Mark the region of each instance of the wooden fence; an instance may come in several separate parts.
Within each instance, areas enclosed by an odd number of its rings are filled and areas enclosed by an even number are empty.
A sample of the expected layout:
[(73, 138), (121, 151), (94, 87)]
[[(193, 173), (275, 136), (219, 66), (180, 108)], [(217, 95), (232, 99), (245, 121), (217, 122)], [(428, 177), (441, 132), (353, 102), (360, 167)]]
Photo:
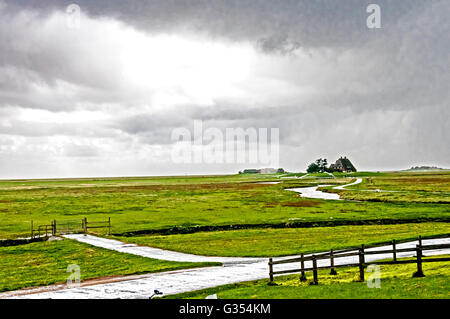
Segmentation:
[[(392, 240), (392, 249), (367, 251), (364, 244), (358, 249), (353, 248), (337, 250), (332, 249), (328, 252), (318, 254), (314, 254), (306, 256), (302, 254), (298, 257), (274, 261), (273, 258), (269, 258), (269, 273), (270, 283), (274, 283), (274, 275), (281, 274), (296, 273), (300, 273), (300, 281), (306, 281), (306, 271), (312, 271), (313, 275), (313, 279), (312, 284), (318, 285), (318, 269), (330, 269), (330, 274), (337, 275), (336, 268), (343, 267), (359, 267), (359, 280), (364, 282), (364, 271), (366, 266), (373, 264), (379, 265), (417, 263), (417, 271), (412, 275), (415, 277), (423, 277), (424, 275), (422, 267), (422, 263), (427, 262), (439, 262), (450, 261), (450, 257), (442, 257), (424, 258), (423, 252), (425, 251), (450, 248), (450, 244), (428, 245), (422, 245), (422, 236), (419, 236), (418, 244), (414, 247), (410, 248), (397, 248), (398, 241)], [(381, 254), (392, 254), (392, 259), (379, 261), (369, 262), (365, 260), (366, 255), (379, 255)], [(352, 256), (357, 256), (359, 262), (335, 265), (335, 259)], [(274, 271), (274, 265), (286, 264), (295, 263), (300, 265), (300, 268), (284, 270)], [(397, 254), (402, 252), (416, 252), (415, 260), (397, 260)], [(317, 266), (317, 260), (329, 259), (329, 265), (323, 266)], [(306, 268), (304, 263), (311, 260), (312, 267)], [(371, 246), (370, 248), (386, 246), (385, 244), (377, 246)]]
[(33, 221), (31, 221), (31, 237), (32, 239), (42, 237), (49, 237), (49, 235), (54, 235), (55, 233), (53, 221), (51, 225), (39, 225), (35, 227)]
[(57, 234), (82, 233), (87, 234), (89, 229), (93, 229), (106, 228), (109, 236), (111, 233), (111, 218), (109, 217), (107, 221), (88, 221), (86, 217), (80, 220), (71, 220), (59, 221), (53, 220), (50, 225), (43, 225), (35, 226), (32, 220), (31, 222), (31, 238), (53, 236)]

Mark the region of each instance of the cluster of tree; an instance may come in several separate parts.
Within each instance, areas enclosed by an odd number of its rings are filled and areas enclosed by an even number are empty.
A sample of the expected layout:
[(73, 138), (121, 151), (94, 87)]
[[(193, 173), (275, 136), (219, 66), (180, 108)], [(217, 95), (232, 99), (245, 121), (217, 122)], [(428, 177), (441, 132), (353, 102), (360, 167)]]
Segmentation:
[(315, 162), (314, 162), (309, 165), (307, 169), (307, 173), (319, 173), (328, 172), (331, 170), (327, 167), (328, 165), (327, 159), (318, 158)]
[(321, 158), (317, 159), (314, 163), (312, 163), (308, 166), (307, 171), (309, 173), (322, 173), (326, 172), (330, 173), (335, 172), (356, 172), (357, 170), (356, 169), (351, 162), (347, 157), (341, 157), (333, 164), (332, 164), (328, 167), (327, 159), (323, 159)]

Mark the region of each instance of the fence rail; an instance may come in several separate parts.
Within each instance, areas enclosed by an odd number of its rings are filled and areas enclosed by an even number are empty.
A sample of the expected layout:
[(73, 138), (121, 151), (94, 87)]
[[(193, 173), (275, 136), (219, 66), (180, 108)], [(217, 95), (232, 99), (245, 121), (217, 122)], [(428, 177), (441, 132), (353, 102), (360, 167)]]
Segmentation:
[(42, 237), (42, 236), (47, 237), (50, 235), (53, 236), (57, 234), (82, 233), (88, 234), (89, 229), (93, 229), (106, 228), (108, 231), (108, 235), (110, 235), (112, 226), (111, 223), (111, 218), (109, 217), (107, 221), (88, 221), (86, 217), (80, 220), (65, 220), (61, 221), (53, 220), (50, 225), (43, 225), (35, 226), (32, 220), (31, 223), (31, 238)]
[[(306, 276), (305, 272), (309, 271), (313, 271), (313, 284), (318, 284), (318, 276), (317, 271), (320, 269), (331, 269), (330, 275), (337, 275), (335, 268), (346, 267), (359, 267), (359, 276), (360, 281), (364, 281), (364, 270), (366, 266), (374, 264), (382, 265), (385, 264), (400, 264), (417, 263), (417, 270), (414, 274), (415, 277), (423, 277), (422, 263), (427, 262), (443, 262), (450, 261), (450, 257), (432, 258), (424, 258), (423, 253), (424, 251), (444, 249), (450, 248), (450, 244), (426, 245), (422, 245), (422, 237), (419, 235), (417, 247), (407, 248), (397, 248), (397, 244), (401, 241), (391, 240), (392, 249), (385, 249), (381, 250), (367, 251), (367, 246), (363, 245), (358, 248), (354, 248), (338, 250), (331, 249), (329, 252), (307, 255), (302, 254), (298, 257), (274, 261), (273, 258), (269, 258), (269, 275), (270, 283), (274, 283), (274, 275), (294, 273), (301, 273), (300, 281), (306, 281)], [(365, 261), (365, 255), (380, 255), (383, 254), (392, 254), (392, 260), (368, 262)], [(397, 260), (397, 254), (403, 252), (416, 252), (416, 260)], [(340, 258), (358, 256), (358, 263), (349, 263), (336, 265), (335, 260)], [(300, 264), (300, 268), (289, 269), (274, 271), (274, 265), (288, 264), (295, 263)], [(321, 266), (317, 266), (317, 260), (330, 260), (329, 265)], [(312, 261), (312, 267), (305, 267), (305, 261)], [(385, 246), (384, 244), (379, 246), (369, 246), (369, 248), (373, 248)], [(447, 238), (448, 234), (441, 237)]]

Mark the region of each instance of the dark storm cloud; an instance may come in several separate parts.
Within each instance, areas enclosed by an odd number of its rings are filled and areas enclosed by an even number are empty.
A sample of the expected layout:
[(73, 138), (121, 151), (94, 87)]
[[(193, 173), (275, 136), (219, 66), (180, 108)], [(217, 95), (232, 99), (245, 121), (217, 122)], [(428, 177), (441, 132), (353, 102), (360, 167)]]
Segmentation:
[[(91, 15), (100, 17), (112, 16), (150, 32), (180, 31), (187, 28), (196, 32), (204, 32), (214, 36), (228, 38), (232, 40), (249, 40), (260, 43), (263, 50), (276, 51), (300, 45), (304, 47), (341, 46), (359, 45), (373, 36), (365, 26), (367, 14), (366, 7), (373, 2), (379, 4), (383, 10), (383, 27), (390, 28), (395, 26), (399, 20), (413, 12), (421, 12), (424, 8), (440, 2), (431, 0), (426, 1), (416, 0), (401, 1), (389, 0), (370, 1), (366, 0), (347, 0), (343, 1), (327, 0), (285, 0), (281, 1), (261, 0), (158, 0), (147, 1), (135, 0), (130, 1), (110, 0), (93, 1), (89, 0), (82, 0), (74, 2)], [(31, 8), (46, 11), (59, 9), (63, 11), (69, 3), (65, 1), (49, 0), (27, 0), (18, 2), (10, 0), (6, 2), (17, 8)]]
[[(206, 127), (253, 127), (280, 128), (280, 143), (290, 149), (282, 155), (281, 164), (294, 169), (304, 169), (305, 164), (316, 156), (349, 155), (366, 168), (396, 168), (423, 163), (450, 166), (450, 135), (448, 129), (450, 90), (450, 39), (450, 2), (442, 0), (374, 1), (349, 0), (345, 1), (324, 0), (310, 1), (234, 0), (74, 1), (86, 15), (86, 29), (71, 32), (64, 28), (62, 17), (69, 2), (52, 0), (4, 1), (0, 2), (0, 140), (8, 148), (13, 141), (3, 136), (65, 136), (96, 139), (107, 137), (124, 144), (116, 150), (118, 158), (135, 140), (137, 149), (155, 145), (171, 145), (170, 133), (177, 127), (191, 128), (194, 120), (203, 120)], [(197, 36), (203, 41), (223, 42), (230, 46), (241, 43), (250, 44), (256, 53), (248, 81), (239, 85), (240, 97), (230, 93), (212, 97), (208, 105), (181, 102), (167, 107), (158, 102), (158, 88), (140, 88), (138, 79), (124, 77), (118, 50), (123, 47), (128, 34), (116, 34), (132, 28), (149, 37), (161, 34), (176, 34), (182, 37)], [(87, 110), (105, 112), (105, 119), (87, 123), (53, 123), (22, 120), (13, 108), (49, 110), (53, 112)], [(69, 143), (62, 153), (70, 157), (101, 157), (101, 152), (89, 143)], [(378, 3), (381, 8), (382, 28), (374, 30), (366, 28), (367, 8), (368, 3)], [(184, 92), (177, 83), (168, 92)], [(179, 52), (172, 59), (181, 58), (185, 52)]]
[[(353, 106), (363, 109), (367, 106), (386, 107), (423, 105), (426, 101), (431, 104), (448, 97), (447, 88), (450, 73), (445, 71), (449, 64), (450, 41), (445, 41), (448, 37), (450, 24), (445, 13), (450, 5), (442, 1), (378, 1), (382, 9), (382, 30), (370, 30), (365, 25), (367, 14), (364, 10), (370, 1), (241, 1), (165, 1), (77, 1), (83, 11), (98, 17), (117, 17), (129, 24), (137, 26), (148, 32), (166, 32), (187, 28), (194, 32), (203, 32), (215, 37), (222, 37), (234, 41), (249, 40), (258, 48), (267, 53), (292, 54), (296, 49), (309, 50), (313, 48), (333, 48), (337, 57), (345, 50), (357, 50), (352, 65), (329, 64), (334, 77), (328, 80), (334, 84), (323, 83), (328, 92), (313, 103), (328, 104), (328, 99), (339, 105)], [(0, 73), (1, 96), (4, 103), (55, 109), (69, 107), (71, 103), (55, 93), (48, 99), (36, 95), (30, 87), (30, 83), (38, 83), (52, 89), (61, 81), (76, 86), (78, 101), (132, 104), (133, 93), (125, 94), (127, 90), (120, 81), (121, 73), (115, 66), (117, 62), (114, 55), (105, 55), (103, 50), (95, 50), (95, 38), (91, 38), (88, 32), (74, 38), (64, 33), (52, 33), (39, 44), (39, 34), (29, 34), (30, 28), (21, 28), (20, 22), (26, 18), (13, 19), (4, 14), (0, 37), (4, 48), (0, 53), (0, 64), (9, 67)], [(42, 18), (46, 16), (53, 10), (65, 10), (67, 1), (10, 1), (7, 8), (13, 12), (25, 8), (38, 10), (31, 15)], [(92, 50), (86, 53), (86, 48), (78, 43), (92, 41)], [(335, 86), (336, 81), (343, 81), (344, 89)], [(38, 33), (39, 27), (34, 25), (33, 32)], [(21, 46), (21, 41), (34, 40)], [(294, 73), (302, 70), (293, 68)], [(310, 51), (311, 56), (318, 53)]]

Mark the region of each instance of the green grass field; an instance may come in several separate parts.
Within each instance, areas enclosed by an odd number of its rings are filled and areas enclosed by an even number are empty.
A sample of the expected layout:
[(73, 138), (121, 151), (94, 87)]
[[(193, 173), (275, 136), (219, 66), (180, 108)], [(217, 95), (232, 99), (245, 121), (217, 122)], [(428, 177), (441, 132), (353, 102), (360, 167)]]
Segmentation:
[(0, 292), (19, 289), (28, 287), (48, 285), (58, 283), (65, 283), (70, 273), (67, 272), (67, 267), (72, 264), (80, 266), (81, 281), (89, 279), (108, 276), (129, 275), (167, 271), (179, 269), (219, 265), (214, 263), (184, 263), (156, 260), (112, 251), (77, 242), (72, 240), (65, 239), (58, 241), (49, 241), (9, 247), (0, 247)]
[(251, 229), (231, 231), (201, 232), (190, 234), (180, 234), (163, 236), (159, 235), (152, 235), (128, 237), (117, 237), (122, 241), (193, 254), (212, 256), (250, 256), (259, 257), (297, 255), (301, 253), (308, 253), (326, 251), (332, 248), (337, 249), (360, 246), (362, 244), (373, 244), (393, 240), (416, 239), (418, 234), (425, 236), (450, 233), (450, 223), (416, 223), (412, 224), (347, 226), (300, 228), (274, 229)]
[[(449, 220), (450, 210), (445, 194), (440, 195), (443, 203), (435, 202), (411, 200), (374, 202), (379, 194), (375, 192), (359, 192), (365, 199), (360, 201), (331, 201), (300, 198), (295, 192), (285, 191), (284, 188), (308, 186), (326, 183), (342, 184), (353, 180), (351, 178), (331, 179), (279, 180), (275, 175), (243, 175), (200, 177), (181, 177), (126, 179), (98, 179), (31, 181), (0, 181), (0, 238), (12, 238), (20, 236), (29, 236), (31, 219), (36, 224), (47, 224), (54, 220), (69, 220), (87, 218), (92, 221), (102, 221), (111, 216), (114, 234), (136, 231), (154, 230), (175, 227), (179, 228), (197, 226), (252, 225), (278, 223), (325, 222), (329, 224), (335, 222), (342, 222), (351, 224), (356, 221), (389, 219), (397, 220), (438, 219)], [(425, 188), (433, 192), (448, 189), (450, 172), (440, 172), (433, 175), (433, 184)], [(259, 184), (255, 181), (280, 180), (282, 184), (270, 185)], [(400, 181), (397, 185), (398, 190), (409, 189), (409, 184)], [(353, 196), (354, 191), (338, 191), (346, 196)], [(407, 179), (410, 173), (403, 173), (403, 179)], [(420, 190), (410, 192), (427, 193)]]
[[(30, 236), (31, 221), (36, 225), (48, 224), (55, 219), (60, 222), (72, 220), (104, 221), (111, 217), (113, 237), (135, 243), (190, 253), (219, 256), (280, 256), (342, 248), (383, 241), (449, 233), (450, 227), (450, 171), (431, 172), (361, 172), (350, 174), (335, 174), (335, 178), (325, 174), (313, 174), (301, 179), (302, 173), (274, 175), (245, 174), (222, 176), (195, 176), (30, 180), (0, 180), (0, 240)], [(80, 264), (83, 279), (115, 275), (125, 275), (198, 266), (186, 263), (174, 263), (144, 259), (134, 256), (106, 251), (70, 241), (64, 240), (0, 248), (0, 289), (6, 290), (62, 282), (67, 278), (66, 268), (69, 263)], [(345, 190), (335, 190), (323, 186), (324, 191), (339, 193), (344, 200), (336, 201), (303, 198), (285, 188), (345, 184), (353, 181), (360, 176), (364, 181)], [(280, 184), (260, 184), (267, 181), (278, 181)], [(98, 230), (95, 234), (105, 236), (105, 231)]]
[[(368, 286), (367, 282), (357, 282), (359, 274), (358, 268), (340, 268), (335, 276), (329, 274), (329, 270), (318, 271), (319, 285), (310, 285), (312, 274), (307, 272), (308, 282), (299, 282), (299, 275), (294, 275), (275, 277), (276, 286), (268, 286), (268, 279), (239, 283), (164, 297), (169, 299), (173, 298), (180, 299), (204, 299), (207, 295), (217, 294), (218, 299), (341, 299), (437, 299), (441, 298), (446, 299), (450, 298), (450, 270), (447, 263), (425, 263), (423, 267), (425, 278), (411, 278), (416, 268), (415, 264), (385, 265), (380, 265), (380, 287)], [(366, 273), (366, 279), (371, 283), (375, 283), (369, 276), (373, 273)]]

